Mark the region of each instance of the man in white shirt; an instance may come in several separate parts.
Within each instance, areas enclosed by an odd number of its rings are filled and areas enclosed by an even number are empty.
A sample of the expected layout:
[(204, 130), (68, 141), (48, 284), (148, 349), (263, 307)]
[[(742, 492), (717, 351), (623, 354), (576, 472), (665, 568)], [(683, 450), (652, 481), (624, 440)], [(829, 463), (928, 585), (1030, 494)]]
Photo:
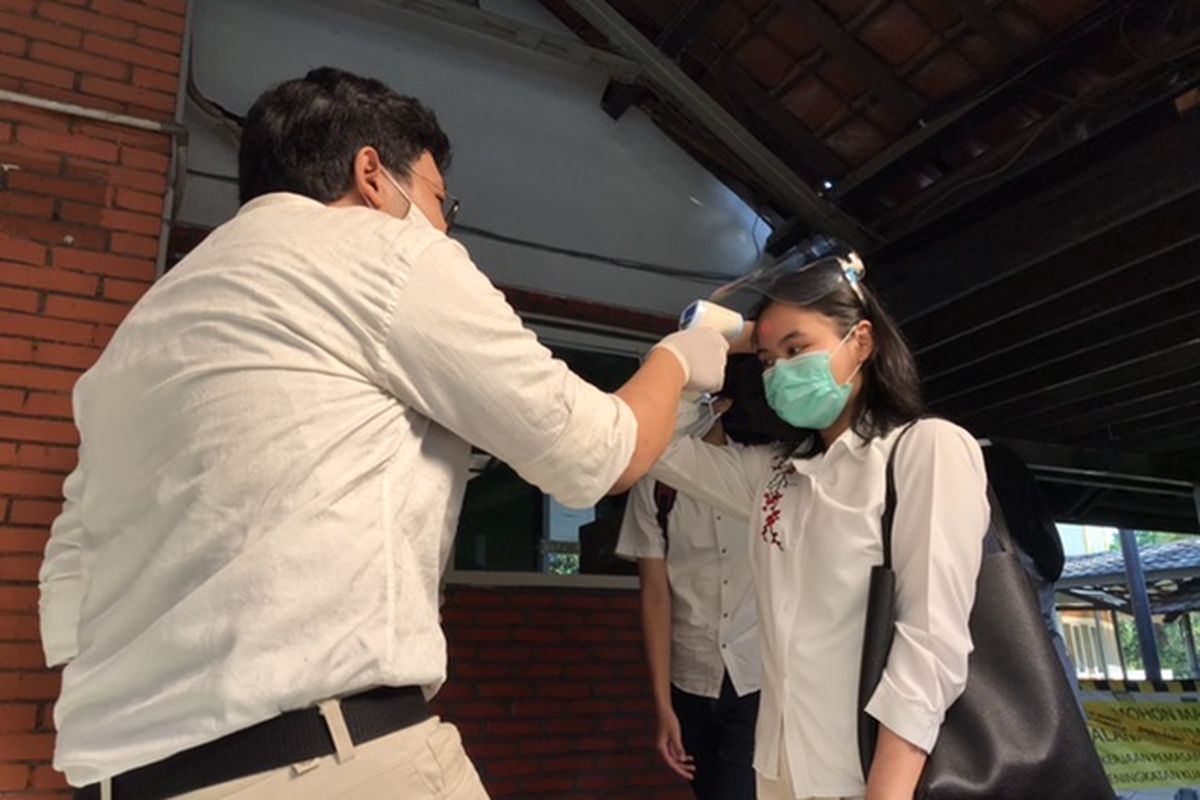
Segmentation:
[(447, 231), (458, 206), (444, 186), (449, 143), (429, 109), (377, 82), (324, 67), (266, 92), (248, 113), (239, 156), (242, 208), (151, 290), (130, 313), (95, 366), (77, 382), (73, 404), (81, 438), (79, 465), (66, 482), (64, 511), (54, 524), (42, 572), (42, 633), (48, 664), (67, 664), (56, 712), (56, 765), (85, 798), (387, 798), (472, 800), (487, 797), (453, 727), (432, 717), (425, 703), (446, 679), (446, 651), (438, 617), (438, 584), (453, 538), (474, 443), (565, 504), (583, 508), (636, 482), (659, 456), (671, 437), (680, 390), (713, 390), (720, 384), (726, 344), (710, 330), (668, 336), (626, 386), (611, 396), (590, 386), (549, 355)]
[[(755, 797), (754, 736), (761, 683), (761, 658), (754, 590), (749, 569), (749, 509), (741, 516), (721, 512), (648, 477), (632, 489), (617, 546), (617, 555), (639, 562), (643, 627), (657, 716), (656, 748), (669, 768), (690, 781), (698, 800), (751, 800)], [(736, 379), (727, 373), (725, 395), (700, 411), (700, 417), (688, 433), (716, 446), (739, 447), (726, 432), (722, 416), (741, 400), (732, 400)], [(752, 368), (748, 377), (759, 387), (762, 381)], [(752, 431), (738, 434), (754, 440)]]

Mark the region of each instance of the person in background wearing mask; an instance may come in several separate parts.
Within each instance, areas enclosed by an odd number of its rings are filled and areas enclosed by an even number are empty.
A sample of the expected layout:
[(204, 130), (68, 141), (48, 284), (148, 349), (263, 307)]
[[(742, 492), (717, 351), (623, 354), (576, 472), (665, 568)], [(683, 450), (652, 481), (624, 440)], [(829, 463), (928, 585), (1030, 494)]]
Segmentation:
[[(746, 528), (750, 508), (737, 515), (721, 512), (648, 477), (632, 489), (616, 550), (618, 555), (638, 562), (641, 586), (642, 623), (657, 718), (656, 748), (666, 765), (690, 782), (698, 800), (754, 800), (755, 778), (752, 763), (761, 674), (757, 616), (749, 570)], [(744, 356), (740, 371), (732, 358), (727, 369), (725, 387), (714, 401), (689, 404), (694, 420), (681, 432), (717, 447), (738, 448), (740, 440), (770, 441), (747, 431), (727, 431), (723, 421), (732, 408), (742, 411), (742, 399), (735, 393), (750, 380), (752, 387), (761, 383), (753, 356)]]
[(451, 155), (448, 139), (427, 107), (375, 81), (326, 67), (266, 91), (248, 112), (239, 155), (240, 209), (144, 296), (74, 392), (81, 461), (64, 486), (66, 503), (52, 530), (42, 571), (41, 624), (47, 661), (66, 665), (56, 713), (56, 764), (83, 798), (160, 798), (476, 800), (487, 796), (453, 726), (433, 718), (426, 703), (446, 679), (446, 647), (438, 617), (438, 583), (451, 548), (474, 444), (568, 506), (583, 507), (634, 484), (659, 457), (672, 436), (681, 391), (713, 391), (721, 385), (727, 345), (715, 331), (700, 329), (668, 335), (624, 388), (609, 395), (584, 382), (541, 346), (460, 245), (446, 235), (458, 208), (442, 177)]
[[(749, 545), (762, 645), (763, 681), (755, 754), (758, 800), (911, 799), (947, 711), (964, 689), (972, 643), (968, 626), (989, 518), (986, 475), (980, 446), (968, 432), (942, 419), (925, 419), (915, 361), (893, 320), (844, 262), (829, 257), (767, 285), (754, 330), (766, 396), (777, 415), (806, 434), (788, 445), (731, 449), (687, 438), (676, 441), (650, 475), (707, 504), (731, 514), (750, 512)], [(898, 618), (885, 672), (865, 711), (881, 723), (874, 761), (864, 776), (857, 747), (858, 694), (871, 567), (882, 562), (881, 515), (885, 505), (886, 465), (894, 446), (897, 495), (893, 546)]]

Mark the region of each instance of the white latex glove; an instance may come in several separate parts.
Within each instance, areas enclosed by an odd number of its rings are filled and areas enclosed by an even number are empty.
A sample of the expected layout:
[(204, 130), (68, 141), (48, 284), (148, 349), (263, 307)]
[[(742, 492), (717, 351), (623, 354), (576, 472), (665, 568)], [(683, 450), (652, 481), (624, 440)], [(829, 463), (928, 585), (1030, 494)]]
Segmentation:
[(706, 327), (697, 327), (669, 334), (654, 347), (667, 350), (679, 361), (685, 374), (685, 391), (697, 393), (714, 393), (722, 389), (729, 343), (717, 330)]

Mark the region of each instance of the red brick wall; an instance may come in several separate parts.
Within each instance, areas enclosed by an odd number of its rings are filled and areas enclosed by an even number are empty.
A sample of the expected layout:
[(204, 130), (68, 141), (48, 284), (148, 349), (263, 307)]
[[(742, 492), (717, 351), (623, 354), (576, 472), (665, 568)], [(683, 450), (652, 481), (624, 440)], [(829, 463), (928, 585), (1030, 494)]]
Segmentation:
[(437, 711), (460, 728), (468, 750), (492, 796), (568, 800), (685, 800), (693, 795), (652, 751), (654, 716), (642, 647), (637, 592), (560, 589), (484, 589), (449, 587), (442, 617), (450, 649), (450, 678), (436, 701)]
[[(51, 710), (58, 690), (58, 674), (43, 669), (37, 627), (37, 574), (49, 524), (60, 509), (62, 478), (74, 464), (77, 435), (71, 420), (70, 391), (79, 374), (92, 364), (120, 320), (154, 277), (171, 148), (169, 137), (0, 103), (0, 366), (0, 798), (62, 796), (63, 780), (48, 767), (53, 741)], [(185, 7), (185, 0), (66, 0), (59, 2), (0, 0), (0, 88), (156, 120), (171, 119), (175, 105)]]

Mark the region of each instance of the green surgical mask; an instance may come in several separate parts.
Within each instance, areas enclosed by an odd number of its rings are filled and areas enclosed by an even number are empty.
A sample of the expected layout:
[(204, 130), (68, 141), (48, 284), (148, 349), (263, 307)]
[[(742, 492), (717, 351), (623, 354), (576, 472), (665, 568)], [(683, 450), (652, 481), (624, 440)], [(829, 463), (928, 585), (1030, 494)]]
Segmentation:
[(833, 374), (831, 365), (832, 357), (854, 333), (856, 325), (832, 351), (802, 354), (793, 358), (779, 361), (764, 372), (763, 378), (767, 401), (778, 416), (794, 427), (815, 430), (823, 430), (833, 425), (844, 410), (849, 400), (852, 380), (858, 367), (844, 384), (839, 384)]

